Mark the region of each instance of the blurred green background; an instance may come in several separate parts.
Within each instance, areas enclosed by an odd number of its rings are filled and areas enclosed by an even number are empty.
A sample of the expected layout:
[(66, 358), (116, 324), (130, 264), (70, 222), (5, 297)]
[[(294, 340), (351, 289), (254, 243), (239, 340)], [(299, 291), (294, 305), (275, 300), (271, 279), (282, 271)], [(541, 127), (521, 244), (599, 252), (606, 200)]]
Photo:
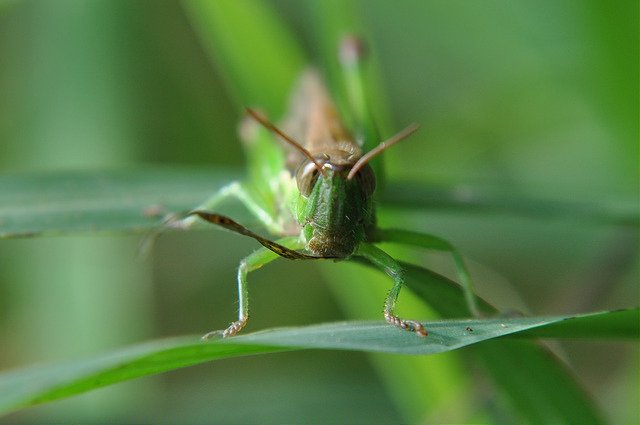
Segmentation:
[[(419, 135), (386, 153), (388, 180), (457, 187), (464, 198), (466, 188), (489, 185), (511, 195), (565, 201), (638, 203), (638, 3), (634, 1), (402, 1), (349, 1), (371, 46), (384, 92), (382, 130), (385, 137), (414, 121), (423, 124)], [(238, 96), (222, 76), (229, 65), (207, 51), (182, 3), (171, 1), (40, 1), (0, 2), (0, 165), (4, 171), (129, 168), (149, 164), (180, 164), (210, 167), (243, 166), (243, 157), (236, 133)], [(2, 370), (39, 362), (86, 357), (112, 348), (163, 336), (198, 333), (222, 327), (236, 316), (235, 268), (256, 243), (223, 231), (163, 235), (149, 259), (139, 256), (140, 235), (87, 235), (1, 241), (0, 246), (0, 366)], [(467, 350), (423, 358), (336, 352), (300, 352), (221, 361), (123, 384), (11, 415), (9, 422), (342, 422), (513, 422), (519, 417)], [(551, 220), (444, 210), (400, 211), (382, 206), (380, 221), (447, 237), (468, 257), (481, 294), (505, 310), (517, 309), (536, 314), (572, 313), (635, 306), (638, 302), (637, 229), (568, 218)], [(382, 304), (387, 283), (370, 283), (376, 276), (349, 265), (318, 266), (280, 260), (251, 276), (252, 318), (248, 330), (344, 319), (346, 315), (333, 294), (352, 285), (370, 285)], [(638, 344), (575, 341), (552, 344), (613, 423), (638, 423)], [(318, 22), (331, 21), (332, 16), (318, 16), (317, 1), (260, 1), (273, 10), (321, 69), (329, 63)], [(431, 376), (420, 389), (424, 403), (409, 404), (397, 374), (418, 363)], [(414, 259), (450, 276), (446, 257), (429, 255)], [(359, 312), (358, 319), (380, 319), (380, 311)], [(223, 16), (230, 37), (237, 24)], [(291, 60), (269, 51), (277, 61)], [(260, 74), (260, 57), (252, 71)]]

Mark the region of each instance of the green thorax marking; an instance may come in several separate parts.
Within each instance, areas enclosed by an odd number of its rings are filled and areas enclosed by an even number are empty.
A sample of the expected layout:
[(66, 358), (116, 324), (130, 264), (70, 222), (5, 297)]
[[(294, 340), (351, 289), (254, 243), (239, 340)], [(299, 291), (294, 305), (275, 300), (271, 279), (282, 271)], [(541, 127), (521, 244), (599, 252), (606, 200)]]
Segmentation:
[(375, 222), (372, 194), (375, 187), (375, 179), (372, 169), (366, 166), (359, 171), (353, 179), (347, 179), (347, 175), (359, 157), (343, 151), (333, 150), (331, 154), (323, 154), (316, 157), (317, 161), (321, 163), (324, 175), (319, 172), (313, 163), (306, 161), (299, 168), (296, 179), (300, 193), (297, 218), (299, 223), (303, 228), (303, 234), (308, 250), (319, 256), (346, 257), (352, 254), (359, 243), (366, 239), (368, 233), (373, 229)]

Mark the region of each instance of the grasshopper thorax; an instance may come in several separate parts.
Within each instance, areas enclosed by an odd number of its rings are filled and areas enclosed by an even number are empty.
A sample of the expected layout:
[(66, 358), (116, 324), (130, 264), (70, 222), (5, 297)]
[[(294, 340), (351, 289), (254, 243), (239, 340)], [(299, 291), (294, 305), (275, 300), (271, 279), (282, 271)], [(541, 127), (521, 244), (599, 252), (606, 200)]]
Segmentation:
[(323, 154), (316, 157), (316, 162), (322, 166), (321, 172), (315, 163), (307, 160), (299, 167), (295, 177), (301, 196), (301, 204), (299, 210), (298, 219), (307, 243), (307, 248), (317, 256), (346, 257), (351, 255), (359, 243), (365, 239), (368, 232), (375, 223), (372, 196), (375, 186), (375, 177), (371, 168), (366, 164), (349, 180), (348, 175), (358, 158), (339, 152), (333, 152), (333, 155)]

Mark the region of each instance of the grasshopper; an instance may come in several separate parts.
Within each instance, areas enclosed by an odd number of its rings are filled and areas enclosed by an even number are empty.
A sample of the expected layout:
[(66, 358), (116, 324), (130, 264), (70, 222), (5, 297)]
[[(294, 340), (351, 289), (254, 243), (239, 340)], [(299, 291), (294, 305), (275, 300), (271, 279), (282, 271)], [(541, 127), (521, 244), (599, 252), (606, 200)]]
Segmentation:
[[(250, 170), (249, 178), (227, 185), (177, 223), (175, 227), (189, 228), (198, 218), (255, 239), (264, 246), (240, 261), (237, 278), (239, 305), (238, 320), (230, 324), (222, 333), (223, 338), (235, 335), (247, 324), (249, 313), (247, 274), (280, 257), (291, 259), (344, 259), (362, 257), (381, 269), (394, 281), (384, 304), (384, 317), (389, 324), (423, 337), (429, 334), (420, 321), (399, 318), (394, 312), (400, 291), (404, 284), (402, 267), (388, 254), (374, 244), (381, 242), (391, 242), (450, 252), (471, 309), (475, 315), (475, 301), (471, 288), (470, 278), (461, 256), (448, 242), (434, 236), (406, 230), (381, 229), (377, 227), (373, 197), (377, 180), (368, 162), (385, 149), (415, 132), (419, 125), (413, 124), (365, 154), (341, 121), (336, 108), (316, 70), (306, 70), (300, 79), (291, 99), (290, 111), (280, 129), (259, 112), (249, 108), (240, 132), (246, 148)], [(236, 198), (273, 234), (279, 237), (275, 242), (260, 236), (228, 217), (214, 212), (216, 205), (229, 198)], [(221, 331), (212, 331), (202, 337), (208, 339)]]

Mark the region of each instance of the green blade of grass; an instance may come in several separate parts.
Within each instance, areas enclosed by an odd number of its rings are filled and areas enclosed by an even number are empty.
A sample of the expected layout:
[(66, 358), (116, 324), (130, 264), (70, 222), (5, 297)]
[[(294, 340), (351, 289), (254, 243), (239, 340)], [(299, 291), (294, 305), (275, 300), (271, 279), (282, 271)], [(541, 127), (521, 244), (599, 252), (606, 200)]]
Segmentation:
[(426, 185), (414, 182), (389, 182), (389, 186), (382, 195), (381, 199), (385, 205), (406, 209), (441, 208), (476, 213), (504, 214), (541, 219), (565, 219), (596, 223), (640, 226), (640, 211), (637, 197), (631, 197), (622, 199), (574, 200), (570, 201), (550, 199), (532, 194), (525, 196), (502, 189), (498, 186), (482, 185), (481, 184), (449, 186)]
[(143, 168), (135, 170), (124, 170), (40, 173), (32, 174), (7, 174), (0, 176), (0, 238), (93, 231), (139, 231), (152, 229), (160, 223), (164, 215), (170, 212), (188, 211), (240, 174), (235, 170), (218, 169), (214, 170), (167, 168)]
[(304, 327), (273, 329), (227, 339), (216, 339), (202, 343), (197, 336), (188, 336), (150, 342), (130, 347), (88, 360), (71, 362), (52, 366), (41, 366), (0, 374), (0, 411), (6, 413), (24, 407), (71, 396), (118, 382), (142, 376), (164, 372), (217, 359), (300, 349), (325, 349), (354, 350), (403, 354), (434, 354), (456, 349), (483, 341), (532, 329), (550, 326), (570, 320), (574, 325), (565, 326), (561, 334), (571, 333), (571, 328), (583, 320), (591, 321), (606, 320), (607, 313), (599, 313), (594, 315), (446, 321), (428, 323), (430, 335), (426, 338), (420, 338), (413, 334), (401, 331), (382, 322), (350, 322), (323, 324)]
[[(530, 341), (497, 341), (491, 344), (481, 344), (474, 352), (486, 366), (497, 387), (511, 403), (516, 410), (530, 423), (585, 423), (594, 424), (603, 422), (600, 412), (577, 379), (559, 359), (545, 347)], [(454, 317), (464, 315), (466, 307), (459, 287), (446, 279), (431, 271), (414, 266), (406, 265), (407, 285), (421, 298), (426, 301), (444, 317)], [(625, 324), (631, 327), (631, 336), (637, 339), (638, 326), (637, 311), (624, 318)], [(620, 319), (618, 312), (614, 312), (610, 325), (615, 328), (613, 334), (620, 332), (620, 325), (615, 323)], [(563, 326), (577, 326), (576, 322), (568, 322)], [(591, 321), (594, 317), (587, 316), (587, 321)], [(585, 330), (580, 326), (579, 334)], [(483, 302), (486, 312), (487, 305)]]
[[(324, 69), (331, 84), (335, 89), (334, 93), (338, 104), (343, 104), (342, 109), (346, 112), (343, 118), (351, 130), (363, 136), (363, 150), (366, 152), (374, 148), (385, 138), (390, 136), (402, 128), (390, 123), (391, 114), (381, 81), (375, 46), (369, 43), (371, 31), (364, 25), (359, 5), (338, 0), (326, 0), (309, 4), (310, 13), (315, 17), (314, 21), (316, 42), (321, 47)], [(363, 56), (355, 63), (345, 64), (339, 59), (345, 36), (358, 37), (363, 44)], [(383, 165), (384, 157), (379, 155), (370, 162), (375, 172), (378, 188), (383, 188), (386, 178)]]
[(227, 82), (228, 87), (239, 108), (247, 106), (258, 106), (276, 118), (281, 118), (291, 87), (303, 68), (308, 62), (302, 50), (288, 30), (269, 7), (262, 0), (226, 1), (187, 0), (184, 4), (212, 60)]
[(607, 338), (605, 339), (619, 338), (640, 339), (640, 309), (636, 308), (612, 311), (590, 315), (580, 316), (578, 321), (574, 318), (570, 318), (539, 329), (532, 329), (518, 334), (519, 336), (526, 337), (582, 339)]
[[(112, 170), (5, 174), (0, 176), (0, 238), (31, 236), (41, 234), (63, 234), (92, 231), (142, 231), (152, 229), (166, 213), (190, 210), (212, 194), (218, 189), (241, 176), (241, 172), (236, 169), (219, 168), (205, 169), (193, 167), (178, 168), (172, 167), (144, 167), (136, 170)], [(594, 204), (569, 204), (548, 200), (544, 201), (510, 197), (508, 200), (497, 195), (484, 198), (476, 208), (469, 204), (469, 198), (457, 196), (457, 187), (444, 188), (422, 185), (411, 199), (397, 200), (398, 192), (393, 184), (382, 196), (386, 207), (404, 209), (417, 208), (428, 204), (429, 208), (494, 213), (517, 214), (538, 217), (571, 217), (575, 219), (633, 223), (633, 211), (620, 215), (615, 210)], [(469, 192), (484, 192), (481, 188), (468, 187)]]
[(605, 423), (598, 408), (567, 367), (546, 348), (531, 341), (515, 341), (509, 340), (479, 345), (472, 350), (482, 361), (491, 375), (498, 389), (528, 423), (579, 424), (601, 424)]

